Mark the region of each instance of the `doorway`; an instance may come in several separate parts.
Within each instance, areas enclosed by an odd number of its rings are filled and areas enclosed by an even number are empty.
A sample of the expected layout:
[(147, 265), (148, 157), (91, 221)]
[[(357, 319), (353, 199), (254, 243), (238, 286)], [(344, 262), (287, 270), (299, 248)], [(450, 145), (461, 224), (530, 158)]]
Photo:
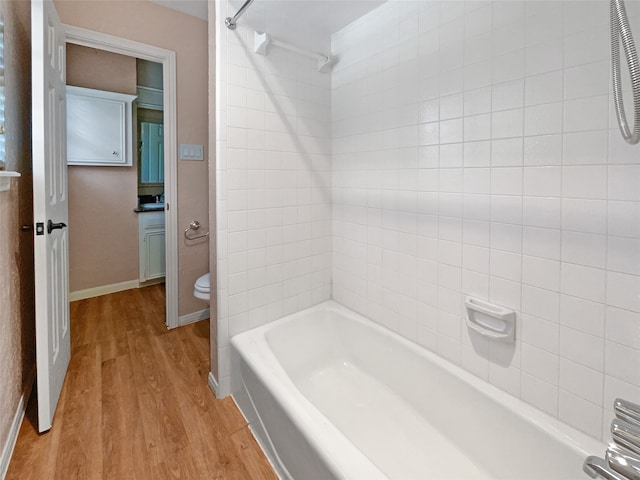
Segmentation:
[(161, 64), (79, 45), (66, 44), (67, 139), (67, 168), (69, 199), (69, 298), (73, 301), (135, 288), (165, 283), (164, 153), (162, 133), (164, 129), (162, 100), (163, 84)]
[(179, 326), (178, 316), (177, 253), (177, 207), (175, 203), (177, 198), (177, 159), (176, 116), (176, 63), (175, 52), (144, 44), (72, 26), (65, 25), (66, 43), (118, 54), (162, 65), (162, 73), (163, 137), (162, 141), (163, 153), (163, 177), (164, 221), (165, 225), (164, 236), (164, 253), (166, 269), (165, 278), (166, 304), (166, 324), (169, 329)]

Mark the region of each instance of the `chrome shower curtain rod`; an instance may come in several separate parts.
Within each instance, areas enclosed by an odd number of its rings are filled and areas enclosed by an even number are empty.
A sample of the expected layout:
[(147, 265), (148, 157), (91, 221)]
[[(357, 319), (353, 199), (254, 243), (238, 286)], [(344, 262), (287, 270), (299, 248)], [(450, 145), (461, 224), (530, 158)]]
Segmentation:
[(246, 0), (245, 2), (233, 17), (227, 17), (225, 20), (225, 24), (229, 29), (234, 30), (236, 29), (236, 21), (246, 10), (252, 4), (254, 0)]

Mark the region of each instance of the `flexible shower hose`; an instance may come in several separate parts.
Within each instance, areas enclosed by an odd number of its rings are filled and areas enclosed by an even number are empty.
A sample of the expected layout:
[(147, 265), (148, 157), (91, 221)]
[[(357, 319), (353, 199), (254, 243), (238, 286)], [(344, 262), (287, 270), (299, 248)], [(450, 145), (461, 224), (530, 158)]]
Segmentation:
[[(624, 139), (631, 144), (637, 144), (640, 140), (640, 65), (628, 20), (623, 0), (611, 0), (610, 18), (611, 22), (611, 36), (612, 68), (614, 103), (620, 130)], [(630, 73), (633, 98), (634, 113), (633, 117), (634, 123), (632, 132), (629, 127), (624, 108), (620, 75), (620, 40), (622, 45)]]

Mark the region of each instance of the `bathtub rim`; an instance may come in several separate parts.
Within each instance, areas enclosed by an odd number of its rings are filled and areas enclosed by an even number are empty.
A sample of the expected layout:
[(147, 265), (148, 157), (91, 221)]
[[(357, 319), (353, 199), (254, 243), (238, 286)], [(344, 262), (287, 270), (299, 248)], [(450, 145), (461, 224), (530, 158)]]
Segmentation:
[[(605, 443), (571, 426), (478, 377), (461, 367), (420, 345), (409, 340), (388, 328), (332, 300), (329, 300), (233, 336), (231, 340), (232, 349), (245, 360), (261, 378), (270, 378), (277, 381), (263, 383), (274, 397), (287, 409), (286, 414), (339, 478), (350, 478), (349, 473), (352, 468), (343, 469), (343, 457), (350, 468), (353, 464), (360, 465), (361, 460), (374, 464), (344, 434), (327, 419), (307, 397), (302, 394), (280, 362), (270, 346), (266, 336), (268, 332), (314, 312), (332, 311), (381, 334), (390, 337), (402, 346), (419, 355), (476, 390), (529, 424), (583, 457), (599, 453), (608, 447)], [(319, 428), (329, 435), (340, 439), (340, 448), (334, 448), (336, 444), (327, 446), (321, 437), (309, 435), (309, 429)], [(360, 458), (346, 458), (345, 451), (354, 450)], [(242, 355), (241, 351), (248, 348), (252, 351), (249, 356)], [(383, 478), (388, 478), (377, 466), (373, 465)]]

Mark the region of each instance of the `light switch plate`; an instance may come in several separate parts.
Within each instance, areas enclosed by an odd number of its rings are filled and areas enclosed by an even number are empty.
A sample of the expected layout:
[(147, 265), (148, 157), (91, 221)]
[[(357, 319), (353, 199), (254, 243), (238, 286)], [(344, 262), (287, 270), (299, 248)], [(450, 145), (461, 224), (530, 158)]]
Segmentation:
[(179, 160), (195, 160), (200, 161), (204, 159), (204, 155), (203, 154), (204, 150), (203, 145), (193, 144), (179, 144)]

